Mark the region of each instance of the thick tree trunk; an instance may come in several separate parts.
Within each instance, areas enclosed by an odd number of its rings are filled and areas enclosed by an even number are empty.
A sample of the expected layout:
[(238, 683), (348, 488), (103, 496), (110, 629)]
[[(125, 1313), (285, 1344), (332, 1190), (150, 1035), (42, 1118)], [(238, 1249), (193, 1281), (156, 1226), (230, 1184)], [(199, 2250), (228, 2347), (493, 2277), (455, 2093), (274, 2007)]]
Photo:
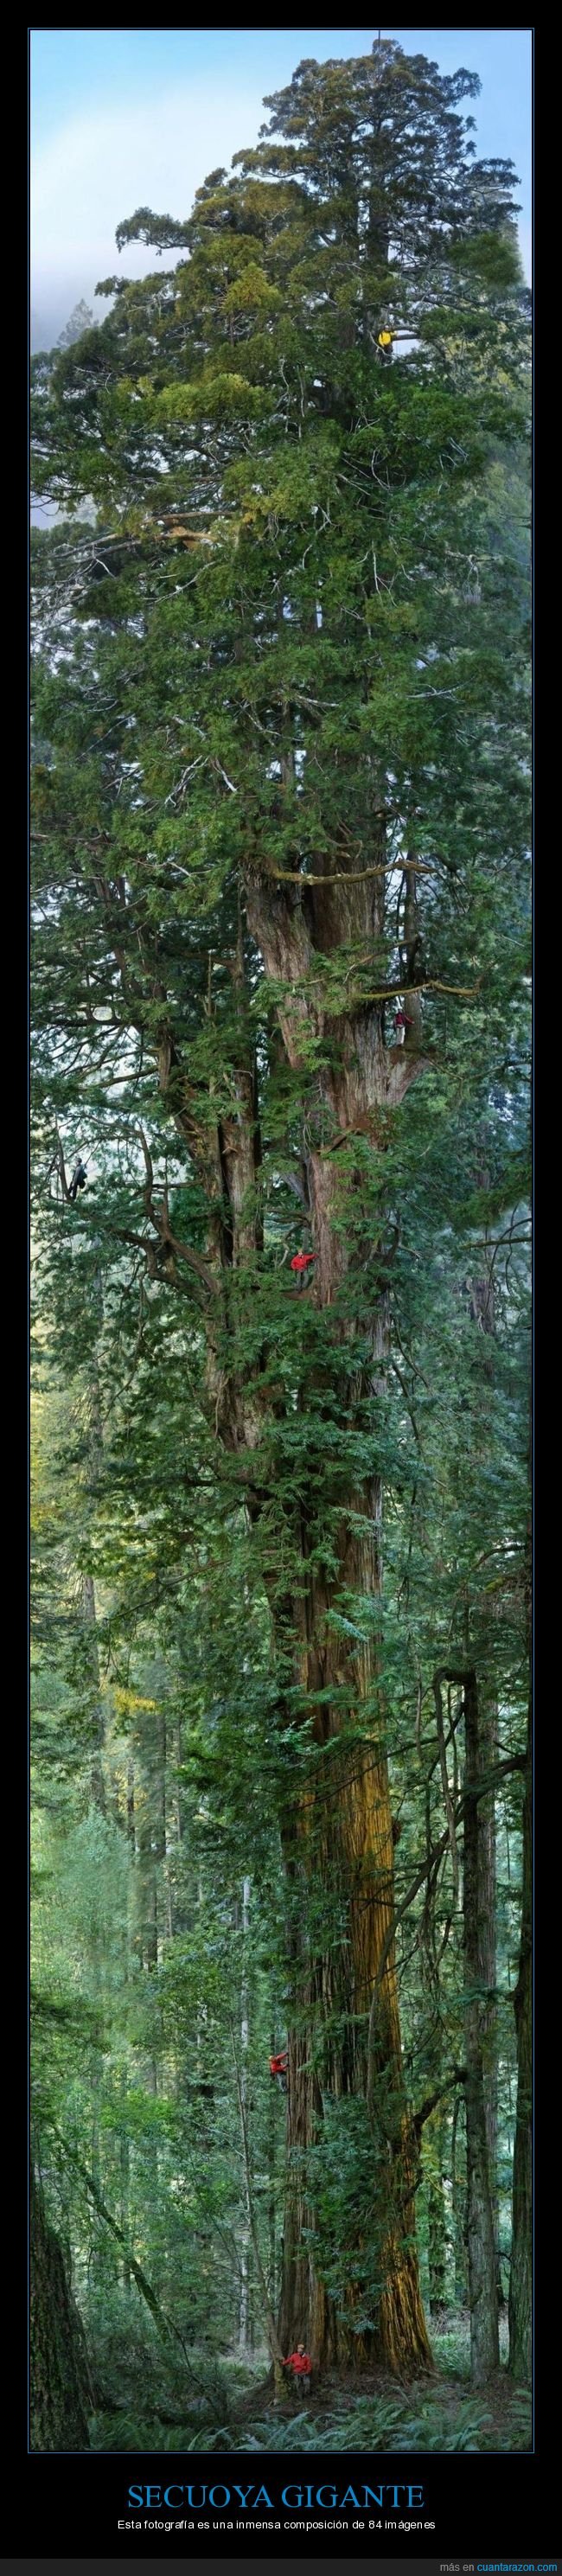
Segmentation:
[[(294, 1664), (316, 1757), (306, 1778), (302, 1769), (292, 1818), (283, 1822), (289, 1888), (300, 1878), (304, 1930), (295, 1986), (289, 2057), (288, 2128), (290, 2159), (280, 2337), (284, 2351), (301, 2335), (319, 2360), (335, 2352), (366, 2363), (377, 2352), (394, 2367), (428, 2366), (430, 2358), (415, 2257), (415, 2142), (403, 2094), (396, 1969), (392, 1948), (381, 1972), (371, 2087), (367, 2088), (367, 2036), (373, 1996), (394, 1904), (392, 1825), (375, 1663), (370, 1638), (353, 1660), (342, 1655), (327, 1615), (342, 1586), (355, 1596), (378, 1593), (380, 1491), (342, 1490), (338, 1440), (334, 1435), (334, 1521), (341, 1533), (339, 1580), (326, 1592), (307, 1564), (306, 1533), (302, 1541), (302, 1579), (292, 1620)], [(419, 1004), (413, 1000), (405, 1047), (386, 1045), (382, 1010), (365, 999), (382, 924), (383, 834), (373, 773), (371, 826), (377, 861), (375, 879), (333, 878), (331, 858), (314, 882), (289, 900), (255, 877), (247, 893), (247, 923), (275, 985), (277, 1014), (290, 1069), (308, 1075), (311, 1042), (328, 1041), (303, 1155), (315, 1256), (313, 1299), (333, 1322), (334, 1344), (326, 1337), (328, 1399), (333, 1411), (335, 1354), (341, 1402), (341, 1340), (349, 1340), (349, 1422), (360, 1430), (377, 1384), (365, 1363), (364, 1284), (360, 1372), (344, 1310), (347, 1273), (355, 1278), (372, 1261), (372, 1366), (381, 1355), (381, 1306), (370, 1220), (361, 1234), (361, 1174), (338, 1165), (338, 1148), (360, 1134), (384, 1149), (388, 1120), (425, 1064), (419, 1044)], [(147, 1140), (145, 1207), (167, 1259), (185, 1258), (199, 1271), (207, 1334), (207, 1384), (213, 1429), (227, 1450), (247, 1458), (260, 1448), (270, 1397), (259, 1373), (238, 1370), (236, 1350), (239, 1281), (261, 1242), (260, 1145), (249, 1025), (232, 1074), (233, 1111), (221, 1120), (214, 1148), (177, 1058), (164, 1010), (158, 1053), (160, 1083), (210, 1200), (208, 1260), (173, 1242), (164, 1203), (156, 1209)], [(310, 2222), (306, 2162), (322, 2119), (322, 2087), (314, 2059), (320, 2026), (323, 2084), (336, 2100), (348, 2093), (363, 2102), (372, 2143), (372, 2199), (364, 2221), (380, 2255), (374, 2324), (353, 2334), (354, 2295), (349, 2289), (340, 2318), (314, 2268), (305, 2232)], [(333, 982), (325, 1011), (326, 961), (332, 978), (339, 951), (357, 945), (357, 973), (344, 979), (345, 1016), (333, 1017)], [(404, 983), (415, 957), (413, 873), (403, 951)], [(242, 935), (232, 968), (239, 1017), (244, 1005)], [(352, 1208), (353, 1242), (349, 1249), (342, 1208)], [(224, 1347), (232, 1349), (232, 1365), (224, 1371)]]
[(465, 2020), (467, 2171), (467, 2225), (472, 2377), (475, 2385), (482, 2386), (499, 2365), (499, 2350), (496, 2257), (487, 2147), (484, 2072), (483, 2022), (486, 2005), (484, 1961), (485, 1941), (483, 1908), (486, 1895), (482, 1864), (482, 1836), (479, 1799), (469, 1795), (481, 1777), (482, 1769), (476, 1675), (471, 1669), (465, 1677), (466, 1772), (465, 1782), (464, 1885), (465, 1980), (466, 1984)]
[(33, 2164), (30, 2171), (30, 2446), (33, 2451), (79, 2451), (89, 2449), (88, 2415), (95, 2407), (82, 2324), (73, 2296), (62, 2245), (46, 2218), (42, 2189)]
[[(374, 2083), (368, 2087), (368, 2032), (373, 1993), (394, 1908), (392, 1818), (372, 1630), (351, 1650), (329, 1618), (334, 1603), (379, 1596), (381, 1484), (343, 1493), (336, 1463), (335, 1499), (340, 1532), (338, 1573), (328, 1585), (308, 1563), (308, 1529), (301, 1527), (301, 1584), (293, 1610), (296, 1673), (316, 1750), (282, 1834), (293, 1906), (293, 2026), (289, 2039), (287, 2132), (289, 2180), (279, 2332), (284, 2352), (302, 2338), (317, 2364), (338, 2358), (366, 2368), (377, 2355), (393, 2367), (428, 2367), (431, 2360), (419, 2287), (415, 2241), (415, 2147), (403, 2091), (396, 1967), (392, 1948), (385, 1962), (378, 1997)], [(387, 1118), (421, 1067), (417, 1025), (412, 1018), (408, 1050), (385, 1046), (380, 1012), (360, 1004), (360, 983), (345, 1017), (331, 1021), (331, 1065), (319, 1077), (306, 1161), (309, 1210), (315, 1259), (312, 1299), (325, 1316), (327, 1384), (333, 1389), (330, 1320), (340, 1363), (342, 1344), (349, 1346), (348, 1423), (362, 1422), (362, 1407), (376, 1396), (386, 1339), (384, 1302), (374, 1268), (369, 1363), (365, 1367), (365, 1320), (363, 1315), (361, 1370), (355, 1363), (353, 1309), (347, 1319), (346, 1289), (358, 1263), (378, 1260), (369, 1226), (361, 1242), (361, 1173), (342, 1169), (338, 1151), (362, 1133), (380, 1148)], [(248, 899), (248, 918), (269, 974), (286, 987), (277, 1012), (289, 1063), (296, 1073), (306, 1061), (306, 1042), (323, 1034), (323, 966), (347, 941), (372, 942), (379, 923), (380, 896), (372, 884), (332, 883), (330, 868), (303, 903), (255, 890)], [(363, 2328), (351, 2246), (347, 2289), (341, 2301), (329, 2296), (314, 2260), (309, 2159), (322, 2128), (323, 2094), (338, 2101), (347, 2094), (365, 2103), (366, 2126), (372, 2139), (372, 2191), (357, 2252), (356, 2278), (371, 2234), (379, 2259), (376, 2295), (371, 2274), (368, 2328)], [(375, 816), (374, 843), (383, 845)], [(344, 1212), (354, 1220), (351, 1242)]]
[(516, 2379), (530, 2381), (532, 2362), (532, 1815), (531, 1714), (529, 1709), (528, 1760), (523, 1815), (523, 1859), (522, 1902), (519, 1969), (514, 1999), (517, 2039), (517, 2101), (513, 2177), (512, 2248), (509, 2299), (509, 2368)]
[(300, 1980), (295, 1980), (293, 2007), (296, 2028), (289, 2034), (287, 2143), (288, 2179), (279, 2335), (284, 2352), (302, 2338), (317, 2363), (340, 2360), (367, 2369), (377, 2357), (393, 2368), (429, 2366), (431, 2360), (419, 2287), (415, 2247), (414, 2150), (403, 2090), (395, 1960), (391, 1952), (381, 1981), (372, 2136), (372, 2186), (361, 2235), (348, 2248), (350, 2274), (372, 2236), (382, 2288), (368, 2304), (377, 2310), (371, 2330), (355, 2330), (357, 2295), (350, 2286), (337, 2306), (320, 2279), (309, 2231), (314, 2224), (306, 2155), (321, 2134), (323, 2100), (350, 2095), (364, 2102), (367, 2129), (367, 2037), (372, 1993), (393, 1911), (392, 1831), (386, 1766), (372, 1743), (331, 1751), (328, 1804), (320, 1789), (300, 1815), (300, 1878), (309, 1913), (325, 1926), (316, 1953), (301, 1962)]
[[(293, 2031), (289, 2038), (288, 2123), (289, 2196), (285, 2220), (284, 2265), (279, 2333), (284, 2352), (302, 2338), (317, 2363), (339, 2360), (367, 2369), (377, 2357), (392, 2367), (429, 2367), (430, 2354), (419, 2287), (415, 2246), (415, 2152), (403, 2087), (395, 1956), (391, 1948), (380, 1979), (372, 2083), (369, 2087), (368, 2042), (370, 2009), (394, 1908), (393, 1840), (387, 1765), (381, 1742), (380, 1695), (371, 1636), (351, 1647), (329, 1623), (331, 1592), (312, 1574), (298, 1608), (301, 1639), (299, 1670), (317, 1747), (293, 1812), (292, 1837), (285, 1827), (285, 1855), (292, 1900), (294, 1976)], [(349, 2285), (337, 2308), (319, 2277), (309, 2232), (313, 2223), (307, 2174), (308, 2153), (321, 2135), (324, 2096), (335, 2102), (349, 2095), (365, 2104), (365, 2133), (373, 2176), (362, 2228), (348, 2248), (350, 2285), (372, 2241), (372, 2273), (378, 2268), (379, 2290), (368, 2299), (372, 2327), (359, 2331), (360, 2294)], [(342, 1538), (338, 1592), (365, 1599), (378, 1594), (380, 1493), (375, 1489), (354, 1495), (356, 1521), (363, 1521), (364, 1535), (354, 1526)]]

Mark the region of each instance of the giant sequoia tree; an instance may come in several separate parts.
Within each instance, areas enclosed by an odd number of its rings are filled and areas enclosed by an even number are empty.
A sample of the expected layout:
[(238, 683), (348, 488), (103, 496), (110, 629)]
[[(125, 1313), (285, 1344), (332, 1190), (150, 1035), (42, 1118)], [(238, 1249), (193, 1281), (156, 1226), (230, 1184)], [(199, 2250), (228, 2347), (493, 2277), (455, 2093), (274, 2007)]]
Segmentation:
[[(526, 957), (526, 738), (520, 566), (494, 499), (504, 445), (520, 455), (526, 422), (525, 305), (514, 239), (511, 166), (476, 161), (459, 103), (479, 86), (386, 43), (357, 62), (301, 65), (255, 149), (209, 177), (186, 223), (139, 210), (117, 237), (185, 254), (138, 284), (109, 279), (110, 318), (36, 369), (36, 481), (68, 514), (51, 539), (38, 541), (37, 757), (35, 771), (37, 1087), (42, 1139), (60, 1128), (87, 1155), (86, 1101), (101, 1140), (91, 1218), (71, 1206), (61, 1145), (53, 1152), (67, 1250), (59, 1258), (59, 1297), (72, 1271), (70, 1225), (90, 1223), (108, 1266), (132, 1249), (160, 1294), (199, 1393), (202, 1478), (210, 1476), (225, 1519), (244, 1516), (270, 1622), (270, 1686), (264, 1698), (263, 1760), (273, 1772), (285, 1867), (289, 1991), (288, 2190), (278, 2351), (303, 2336), (318, 2358), (424, 2366), (429, 2358), (415, 2247), (416, 2134), (403, 2074), (394, 1938), (394, 1848), (387, 1761), (389, 1715), (382, 1596), (384, 1490), (392, 1481), (386, 1395), (404, 1152), (414, 1170), (420, 1092), (452, 1120), (509, 1051), (505, 1027), (520, 1008)], [(318, 2245), (315, 2197), (326, 2117), (334, 2140), (355, 2140), (355, 2180), (347, 2217), (347, 2298), (336, 2301)], [(289, 1263), (300, 1242), (315, 1258), (300, 1294)], [(94, 498), (95, 536), (78, 513)]]

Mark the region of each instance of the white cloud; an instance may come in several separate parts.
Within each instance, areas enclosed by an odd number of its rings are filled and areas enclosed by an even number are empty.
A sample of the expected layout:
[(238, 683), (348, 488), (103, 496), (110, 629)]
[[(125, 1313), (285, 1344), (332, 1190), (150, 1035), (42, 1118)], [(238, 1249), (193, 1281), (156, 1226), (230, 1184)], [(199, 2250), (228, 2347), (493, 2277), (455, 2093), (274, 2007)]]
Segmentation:
[[(191, 211), (194, 195), (211, 168), (229, 165), (234, 151), (256, 141), (263, 111), (260, 87), (223, 90), (195, 81), (163, 91), (149, 104), (116, 105), (114, 110), (101, 109), (72, 118), (32, 154), (31, 195), (32, 296), (38, 324), (64, 299), (63, 321), (80, 294), (90, 298), (97, 280), (109, 274), (144, 275), (152, 256), (142, 244), (117, 252), (115, 238), (116, 225), (143, 204), (184, 220)], [(162, 253), (162, 266), (174, 265), (174, 250)], [(101, 319), (105, 308), (100, 302), (96, 310)]]

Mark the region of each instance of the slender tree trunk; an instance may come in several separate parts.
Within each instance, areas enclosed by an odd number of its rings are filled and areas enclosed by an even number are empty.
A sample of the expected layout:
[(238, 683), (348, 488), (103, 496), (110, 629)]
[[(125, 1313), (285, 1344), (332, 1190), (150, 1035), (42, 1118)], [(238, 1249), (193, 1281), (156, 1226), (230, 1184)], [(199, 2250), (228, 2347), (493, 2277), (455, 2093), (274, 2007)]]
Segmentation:
[(482, 1839), (479, 1799), (470, 1797), (471, 1786), (478, 1784), (482, 1771), (477, 1684), (474, 1670), (468, 1670), (465, 1679), (466, 1770), (465, 1780), (464, 1879), (465, 2019), (467, 2170), (467, 2225), (472, 2377), (475, 2385), (482, 2386), (499, 2365), (499, 2348), (496, 2261), (486, 2130), (483, 2037), (483, 2014), (485, 1999)]
[[(90, 1740), (90, 1779), (92, 1800), (102, 1814), (107, 1813), (103, 1762), (105, 1739), (105, 1716), (101, 1685), (91, 1544), (91, 1528), (101, 1481), (103, 1458), (103, 1439), (100, 1388), (97, 1358), (94, 1353), (87, 1394), (88, 1414), (88, 1437), (86, 1478), (88, 1530), (86, 1563), (83, 1570), (81, 1607), (85, 1658)], [(103, 1295), (101, 1275), (97, 1272), (94, 1284), (94, 1300), (101, 1330), (103, 1320)]]
[(102, 1815), (106, 1814), (106, 1801), (103, 1768), (105, 1733), (104, 1711), (101, 1690), (95, 1595), (93, 1577), (88, 1571), (82, 1576), (81, 1596), (81, 1610), (87, 1683), (89, 1728), (91, 1749), (90, 1758), (90, 1783), (92, 1800)]
[[(494, 2233), (498, 2306), (504, 2305), (499, 2252), (499, 2221), (497, 2155), (498, 2109), (497, 2006), (496, 2000), (497, 1968), (496, 1884), (497, 1880), (496, 1827), (495, 1795), (480, 1802), (482, 1890), (482, 1964), (487, 1995), (482, 2014), (482, 2032), (486, 2134), (490, 2192)], [(482, 1707), (481, 1758), (483, 1770), (493, 1769), (498, 1757), (498, 1712), (496, 1698), (492, 1696)]]
[[(91, 2136), (90, 2157), (92, 2170), (97, 2187), (101, 2189), (102, 2179), (100, 2149), (100, 2114), (103, 2078), (103, 2073), (100, 2050), (96, 2048), (92, 2051), (90, 2083), (91, 2099)], [(100, 1985), (99, 1974), (94, 1970), (94, 1985), (96, 1996), (100, 1995)]]
[(171, 1929), (169, 1909), (170, 1900), (166, 1866), (167, 1826), (166, 1772), (167, 1756), (167, 1734), (165, 1713), (163, 1708), (156, 1713), (155, 1722), (154, 1765), (154, 1828), (157, 1934), (157, 1965), (161, 1962), (164, 1939)]
[(174, 1808), (176, 1831), (178, 1845), (182, 1843), (183, 1833), (183, 1825), (180, 1771), (182, 1760), (182, 1741), (181, 1720), (177, 1722), (175, 1752), (176, 1775), (174, 1803)]
[(166, 1936), (171, 1939), (179, 1926), (177, 1915), (179, 1891), (178, 1857), (181, 1838), (178, 1768), (181, 1757), (180, 1731), (178, 1725), (173, 1728), (166, 1727), (166, 1740), (164, 1774), (165, 1897)]
[[(249, 2026), (248, 2008), (247, 1948), (250, 1902), (250, 1880), (244, 1877), (242, 1894), (242, 1962), (240, 2040), (240, 2087), (242, 2111), (249, 2137), (248, 2066)], [(250, 2342), (249, 2325), (249, 2250), (251, 2238), (250, 2215), (246, 2169), (244, 2169), (244, 2213), (240, 2234), (240, 2290), (238, 2342), (241, 2353), (246, 2354)]]
[(528, 1734), (528, 1757), (523, 1814), (523, 1859), (521, 1929), (518, 1977), (514, 1997), (517, 2044), (517, 2099), (513, 2175), (512, 2247), (509, 2298), (509, 2368), (515, 2379), (527, 2381), (531, 2378), (532, 2356), (532, 1784), (531, 1753), (532, 1719), (529, 1705)]
[[(480, 1805), (482, 1900), (482, 1968), (488, 1991), (488, 2002), (483, 2008), (482, 2027), (486, 2132), (491, 2203), (493, 2216), (498, 2304), (504, 2304), (500, 2269), (497, 2170), (498, 2081), (497, 2064), (497, 2009), (495, 1997), (497, 1980), (496, 1934), (496, 1890), (497, 1872), (495, 1799), (493, 1794)], [(472, 1279), (470, 1285), (470, 1313), (484, 1338), (484, 1374), (489, 1386), (494, 1382), (495, 1293), (493, 1269), (490, 1264), (482, 1275)], [(492, 1691), (484, 1698), (480, 1713), (480, 1739), (482, 1769), (494, 1768), (498, 1749), (498, 1716), (497, 1699)], [(476, 1186), (480, 1189), (489, 1189), (491, 1176), (486, 1156), (486, 1131), (481, 1136), (475, 1171)]]
[[(130, 2148), (127, 2124), (127, 2072), (123, 2070), (120, 2086), (122, 2124), (120, 2134), (119, 2161), (120, 2167), (120, 2224), (124, 2239), (128, 2244), (129, 2232), (130, 2160)], [(122, 2263), (122, 2279), (125, 2290), (129, 2291), (131, 2280), (130, 2265), (125, 2251)]]
[(136, 1947), (143, 1966), (148, 1971), (156, 1972), (157, 1964), (157, 1902), (154, 1845), (150, 1799), (145, 1776), (142, 1785), (137, 1788), (136, 1810), (137, 1820), (137, 1924)]
[[(270, 2305), (275, 2314), (277, 2305), (277, 2257), (276, 2232), (276, 2084), (271, 2080), (268, 2101), (267, 2139), (269, 2267), (268, 2286)], [(272, 2014), (270, 2037), (270, 2054), (275, 2055), (277, 2051), (275, 2020)]]
[(89, 2449), (88, 2415), (95, 2405), (82, 2323), (73, 2295), (67, 2264), (60, 2241), (47, 2219), (40, 2181), (32, 2163), (30, 2174), (30, 2363), (30, 2446), (33, 2451), (80, 2451)]
[(465, 2304), (467, 2292), (466, 2261), (467, 2228), (466, 2223), (466, 2190), (461, 2180), (458, 2161), (458, 2136), (460, 2115), (464, 2107), (463, 2097), (456, 2095), (453, 2108), (451, 2154), (451, 2171), (455, 2274), (455, 2305), (462, 2308)]
[(159, 1960), (159, 1942), (165, 1929), (165, 1916), (161, 1886), (159, 1908), (159, 1884), (165, 1857), (166, 1833), (166, 1784), (165, 1780), (166, 1738), (165, 1720), (161, 1712), (143, 1712), (138, 1729), (134, 1808), (137, 1878), (137, 1917), (136, 1948), (143, 1965), (149, 1973), (156, 1973)]
[(432, 2316), (441, 2317), (446, 2304), (446, 2265), (447, 2231), (443, 2172), (445, 2141), (445, 2126), (442, 2112), (438, 2111), (428, 2124), (431, 2162), (428, 2187), (428, 2251), (430, 2312)]
[(274, 2374), (276, 2391), (278, 2395), (283, 2393), (283, 2359), (277, 2326), (270, 2302), (266, 2277), (262, 2260), (252, 2186), (246, 2110), (243, 2098), (234, 2028), (231, 2023), (233, 2055), (240, 2122), (248, 2220), (254, 2260), (257, 2294)]

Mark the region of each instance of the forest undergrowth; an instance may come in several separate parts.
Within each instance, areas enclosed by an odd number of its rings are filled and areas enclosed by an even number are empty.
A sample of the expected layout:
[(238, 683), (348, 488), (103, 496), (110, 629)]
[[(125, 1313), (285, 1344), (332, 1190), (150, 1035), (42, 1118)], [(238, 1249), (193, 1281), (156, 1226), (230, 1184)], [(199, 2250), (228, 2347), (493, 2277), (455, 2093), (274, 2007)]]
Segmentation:
[[(304, 2410), (295, 2400), (276, 2401), (265, 2347), (245, 2359), (190, 2353), (189, 2378), (169, 2362), (151, 2328), (134, 2328), (126, 2318), (90, 2325), (90, 2346), (95, 2358), (94, 2384), (99, 2406), (89, 2425), (92, 2450), (161, 2453), (329, 2451), (390, 2452), (524, 2451), (532, 2446), (531, 2392), (514, 2386), (507, 2371), (507, 2324), (500, 2335), (501, 2367), (482, 2395), (470, 2387), (470, 2320), (467, 2310), (452, 2310), (430, 2329), (435, 2369), (421, 2380), (402, 2382), (380, 2367), (350, 2385), (349, 2371), (324, 2370)], [(147, 2382), (152, 2403), (146, 2408)]]

